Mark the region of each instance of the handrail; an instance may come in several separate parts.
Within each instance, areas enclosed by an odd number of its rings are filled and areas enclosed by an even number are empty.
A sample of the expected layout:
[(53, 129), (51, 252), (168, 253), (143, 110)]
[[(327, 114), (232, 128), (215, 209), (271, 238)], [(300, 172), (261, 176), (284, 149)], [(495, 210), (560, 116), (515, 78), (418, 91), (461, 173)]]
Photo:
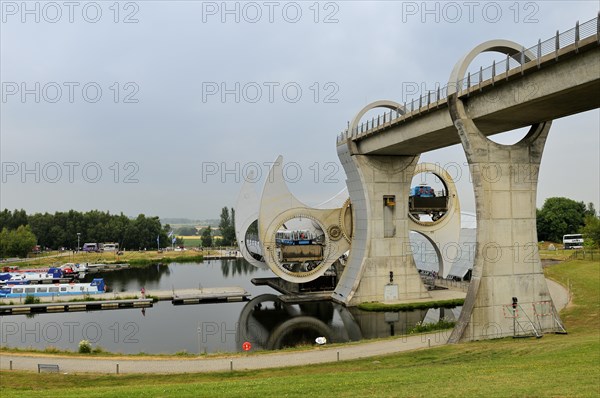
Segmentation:
[[(600, 45), (600, 11), (598, 16), (581, 24), (577, 21), (575, 27), (561, 33), (557, 30), (553, 37), (543, 41), (538, 40), (537, 44), (529, 48), (523, 48), (521, 52), (513, 56), (508, 56), (500, 62), (493, 61), (492, 65), (485, 68), (481, 67), (474, 73), (468, 72), (466, 76), (455, 83), (458, 95), (468, 94), (473, 86), (481, 85), (481, 83), (490, 80), (494, 84), (499, 74), (504, 74), (507, 80), (510, 72), (522, 68), (525, 60), (525, 54), (537, 63), (538, 68), (541, 68), (540, 61), (545, 55), (554, 54), (555, 61), (559, 59), (559, 50), (575, 44), (578, 51), (580, 41), (596, 35)], [(364, 122), (350, 132), (346, 129), (337, 136), (337, 145), (349, 139), (370, 135), (383, 128), (401, 120), (409, 118), (428, 110), (433, 106), (437, 107), (447, 100), (450, 83), (441, 88), (439, 86), (436, 91), (429, 91), (408, 103), (404, 102), (405, 114), (399, 110), (387, 112)]]

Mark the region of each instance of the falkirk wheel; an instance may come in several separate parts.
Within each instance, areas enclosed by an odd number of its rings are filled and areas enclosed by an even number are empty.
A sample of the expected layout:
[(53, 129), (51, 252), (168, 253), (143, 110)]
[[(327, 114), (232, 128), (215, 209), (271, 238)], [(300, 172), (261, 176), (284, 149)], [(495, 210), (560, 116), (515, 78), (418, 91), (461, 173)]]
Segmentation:
[[(272, 165), (260, 196), (256, 193), (255, 184), (250, 179), (243, 184), (236, 205), (236, 234), (241, 253), (246, 260), (256, 267), (268, 268), (277, 276), (285, 281), (295, 283), (308, 283), (324, 275), (335, 275), (338, 282), (353, 278), (354, 295), (361, 285), (361, 277), (370, 270), (358, 271), (350, 267), (353, 256), (363, 261), (364, 252), (352, 250), (354, 245), (359, 246), (354, 240), (361, 235), (356, 230), (355, 214), (348, 190), (344, 189), (334, 197), (315, 207), (309, 207), (296, 198), (288, 189), (283, 173), (283, 159), (280, 155)], [(400, 205), (395, 198), (385, 197), (380, 206), (382, 213), (379, 223), (394, 230), (394, 224), (405, 220), (407, 228), (425, 237), (433, 245), (439, 264), (439, 276), (446, 276), (450, 267), (448, 256), (441, 256), (440, 248), (459, 240), (460, 228), (460, 206), (455, 185), (449, 174), (437, 165), (424, 163), (416, 165), (411, 176), (421, 173), (432, 173), (443, 183), (443, 191), (435, 193), (425, 192), (430, 187), (416, 186), (413, 192), (406, 192), (406, 204)], [(399, 268), (393, 263), (383, 266), (386, 277), (377, 281), (367, 278), (367, 294), (363, 294), (366, 300), (360, 299), (351, 301), (337, 300), (334, 293), (332, 298), (340, 303), (352, 306), (364, 301), (374, 301), (370, 296), (376, 296), (377, 301), (388, 303), (399, 302), (408, 297), (405, 293), (407, 282), (401, 279), (406, 275), (411, 277), (412, 290), (423, 292), (424, 298), (428, 296), (412, 257), (411, 241), (392, 238), (392, 244), (403, 249), (405, 264)], [(335, 290), (343, 290), (343, 287), (337, 286)]]
[[(285, 283), (310, 283), (318, 278), (334, 273), (336, 284), (330, 296), (334, 302), (350, 307), (366, 302), (396, 303), (432, 299), (417, 270), (409, 237), (411, 231), (421, 234), (434, 246), (440, 264), (439, 275), (446, 276), (450, 268), (443, 257), (452, 257), (452, 253), (440, 254), (440, 247), (460, 241), (460, 207), (454, 184), (445, 171), (428, 164), (418, 164), (419, 151), (394, 149), (395, 139), (421, 133), (398, 123), (421, 116), (421, 109), (430, 110), (430, 95), (423, 106), (421, 96), (414, 110), (415, 101), (411, 102), (411, 112), (395, 101), (376, 101), (361, 109), (337, 140), (337, 153), (345, 172), (347, 189), (323, 204), (313, 208), (305, 205), (291, 194), (282, 176), (283, 160), (280, 156), (271, 169), (261, 196), (257, 195), (252, 185), (246, 182), (241, 191), (236, 208), (236, 236), (243, 256), (255, 266), (269, 268)], [(472, 277), (462, 311), (448, 342), (505, 337), (532, 330), (538, 338), (544, 333), (565, 331), (548, 288), (537, 249), (535, 206), (541, 158), (552, 120), (536, 120), (524, 138), (512, 145), (501, 145), (491, 141), (477, 125), (470, 107), (471, 81), (467, 69), (480, 53), (494, 52), (506, 55), (504, 83), (495, 79), (495, 64), (491, 66), (491, 82), (482, 80), (481, 68), (479, 87), (496, 91), (507, 108), (518, 106), (508, 87), (513, 79), (523, 78), (524, 68), (539, 69), (541, 58), (517, 43), (506, 40), (491, 40), (475, 47), (456, 63), (445, 90), (447, 109), (467, 159), (473, 182), (477, 220), (476, 243)], [(443, 193), (439, 196), (428, 187), (413, 187), (412, 182), (415, 173), (432, 172), (444, 183)], [(362, 150), (361, 141), (377, 133), (380, 144), (387, 143), (389, 151), (377, 154)], [(386, 108), (382, 125), (379, 117), (359, 126), (361, 119), (374, 108)], [(532, 247), (531, 256), (502, 256), (502, 251)], [(483, 172), (491, 166), (500, 171), (497, 179), (490, 181)], [(526, 181), (514, 178), (514, 170), (532, 170)], [(510, 58), (521, 66), (509, 70)], [(388, 130), (404, 134), (385, 135)], [(490, 248), (495, 249), (497, 256), (490, 255)], [(438, 89), (437, 104), (442, 100)]]

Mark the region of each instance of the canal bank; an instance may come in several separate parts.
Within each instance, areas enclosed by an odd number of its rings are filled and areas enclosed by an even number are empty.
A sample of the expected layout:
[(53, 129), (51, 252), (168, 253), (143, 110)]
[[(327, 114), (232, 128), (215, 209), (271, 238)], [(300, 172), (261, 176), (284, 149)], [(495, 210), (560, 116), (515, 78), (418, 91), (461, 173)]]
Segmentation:
[[(446, 344), (449, 330), (441, 330), (434, 333), (407, 336), (403, 335), (396, 338), (327, 347), (318, 347), (301, 351), (268, 353), (263, 355), (250, 355), (240, 354), (215, 357), (183, 358), (139, 357), (75, 357), (39, 354), (3, 353), (0, 357), (0, 370), (12, 370), (37, 371), (39, 364), (57, 365), (60, 373), (162, 373), (192, 373), (264, 369), (334, 362), (390, 354), (407, 351), (426, 349)], [(570, 293), (566, 288), (552, 280), (548, 280), (550, 292), (559, 311), (569, 303)]]
[[(441, 318), (456, 320), (461, 309), (434, 309), (392, 313), (388, 312), (374, 313), (344, 307), (329, 301), (292, 303), (284, 302), (276, 291), (267, 286), (254, 286), (250, 279), (271, 277), (270, 271), (257, 269), (240, 260), (215, 260), (210, 262), (134, 268), (94, 276), (104, 278), (114, 291), (106, 299), (125, 298), (130, 292), (139, 297), (143, 286), (148, 296), (157, 291), (169, 292), (190, 290), (197, 292), (209, 286), (238, 286), (246, 290), (252, 297), (251, 301), (175, 306), (166, 301), (155, 302), (151, 308), (129, 308), (116, 311), (106, 311), (50, 313), (4, 316), (0, 317), (2, 332), (1, 345), (13, 348), (43, 350), (49, 347), (57, 350), (77, 351), (79, 341), (85, 339), (92, 342), (93, 347), (112, 353), (135, 354), (144, 353), (165, 355), (181, 352), (189, 354), (239, 352), (244, 341), (250, 341), (254, 348), (267, 350), (302, 344), (313, 344), (315, 337), (326, 336), (330, 342), (342, 343), (367, 339), (378, 339), (407, 333), (418, 323), (436, 323)], [(452, 294), (447, 291), (435, 290), (441, 294)]]

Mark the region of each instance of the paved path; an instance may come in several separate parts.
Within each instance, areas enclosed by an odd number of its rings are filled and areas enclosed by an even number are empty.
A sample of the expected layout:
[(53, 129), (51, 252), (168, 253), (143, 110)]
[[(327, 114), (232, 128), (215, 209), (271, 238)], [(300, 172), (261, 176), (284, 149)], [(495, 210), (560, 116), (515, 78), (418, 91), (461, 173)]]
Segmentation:
[(54, 364), (59, 364), (61, 373), (116, 373), (117, 364), (119, 364), (119, 373), (189, 373), (219, 371), (229, 371), (233, 365), (233, 370), (277, 368), (281, 367), (332, 362), (339, 360), (348, 360), (387, 354), (436, 346), (445, 344), (450, 331), (446, 330), (434, 334), (403, 337), (391, 340), (362, 343), (329, 348), (318, 348), (307, 351), (271, 353), (260, 355), (242, 355), (214, 358), (184, 359), (143, 359), (122, 357), (118, 358), (95, 358), (91, 359), (75, 357), (36, 355), (29, 354), (25, 355), (0, 355), (0, 369), (9, 369), (12, 360), (12, 369), (37, 371), (37, 363)]
[[(449, 337), (450, 329), (427, 334), (412, 336), (401, 336), (395, 339), (338, 346), (328, 348), (322, 347), (306, 351), (290, 352), (276, 352), (259, 355), (245, 355), (241, 354), (214, 358), (178, 359), (118, 357), (112, 358), (87, 358), (29, 354), (0, 354), (0, 369), (7, 370), (12, 365), (12, 369), (37, 371), (37, 363), (58, 364), (62, 373), (116, 373), (118, 363), (120, 373), (187, 373), (236, 370), (274, 368), (333, 362), (340, 360), (348, 360), (395, 353), (444, 345)], [(566, 288), (556, 282), (548, 280), (549, 289), (558, 311), (568, 304), (569, 294)]]
[(566, 307), (569, 303), (571, 298), (570, 293), (567, 288), (557, 282), (547, 278), (546, 279), (551, 297), (558, 312), (559, 311)]

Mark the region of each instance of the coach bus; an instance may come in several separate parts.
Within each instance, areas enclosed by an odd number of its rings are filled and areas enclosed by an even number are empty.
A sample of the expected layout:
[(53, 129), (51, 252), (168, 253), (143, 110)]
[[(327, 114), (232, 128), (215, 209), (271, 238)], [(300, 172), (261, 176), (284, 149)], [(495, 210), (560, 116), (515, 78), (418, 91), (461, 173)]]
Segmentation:
[(584, 240), (582, 234), (568, 234), (563, 236), (563, 245), (564, 249), (579, 249), (583, 248), (583, 244)]

